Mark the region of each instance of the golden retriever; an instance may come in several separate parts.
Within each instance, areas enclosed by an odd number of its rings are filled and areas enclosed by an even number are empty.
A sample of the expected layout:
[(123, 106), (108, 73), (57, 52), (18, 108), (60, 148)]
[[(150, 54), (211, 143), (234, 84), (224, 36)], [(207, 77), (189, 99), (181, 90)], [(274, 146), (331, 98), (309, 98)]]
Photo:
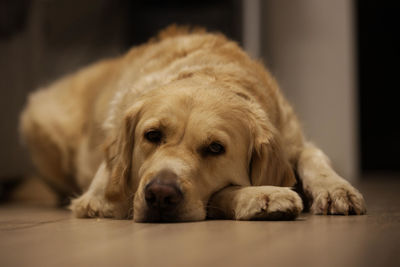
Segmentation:
[(263, 219), (295, 219), (303, 209), (302, 199), (292, 188), (296, 183), (296, 175), (314, 214), (364, 214), (366, 210), (362, 195), (332, 169), (328, 159), (322, 151), (304, 138), (301, 127), (292, 109), (280, 91), (276, 82), (262, 64), (249, 58), (237, 45), (220, 34), (173, 26), (168, 28), (146, 44), (133, 48), (123, 56), (98, 62), (31, 94), (28, 103), (21, 116), (20, 129), (29, 149), (34, 164), (45, 181), (61, 194), (68, 195), (84, 192), (81, 196), (73, 200), (70, 207), (77, 217), (94, 217), (131, 218), (138, 222), (167, 221), (191, 221), (218, 218), (242, 220)]

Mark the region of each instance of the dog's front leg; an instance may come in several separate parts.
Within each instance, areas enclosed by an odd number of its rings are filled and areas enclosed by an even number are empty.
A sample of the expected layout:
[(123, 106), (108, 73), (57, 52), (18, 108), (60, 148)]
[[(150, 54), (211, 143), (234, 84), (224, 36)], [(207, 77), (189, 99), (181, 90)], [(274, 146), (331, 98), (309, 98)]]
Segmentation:
[(89, 188), (83, 195), (78, 198), (73, 200), (69, 208), (72, 210), (76, 217), (84, 218), (85, 217), (102, 217), (122, 219), (127, 219), (131, 217), (130, 211), (132, 206), (132, 198), (127, 199), (123, 201), (111, 201), (105, 198), (105, 193), (106, 189), (110, 175), (105, 163), (103, 162), (98, 169), (93, 180)]
[(363, 197), (358, 190), (354, 188), (351, 184), (339, 176), (331, 167), (328, 157), (319, 149), (312, 144), (308, 143), (301, 153), (298, 161), (297, 170), (303, 185), (303, 188), (306, 195), (312, 202), (311, 208), (311, 212), (315, 214), (341, 214), (345, 215), (352, 214), (363, 214), (366, 212), (365, 203)]
[(293, 220), (299, 215), (303, 208), (302, 201), (298, 194), (290, 189), (285, 187), (267, 186), (229, 186), (213, 195), (209, 202), (208, 209), (208, 217), (215, 219), (255, 220)]

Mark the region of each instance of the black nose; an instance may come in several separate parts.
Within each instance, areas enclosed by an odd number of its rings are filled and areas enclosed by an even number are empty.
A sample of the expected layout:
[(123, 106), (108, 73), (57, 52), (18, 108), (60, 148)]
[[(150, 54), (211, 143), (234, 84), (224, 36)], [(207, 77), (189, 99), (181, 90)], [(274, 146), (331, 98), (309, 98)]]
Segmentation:
[(176, 175), (170, 172), (163, 171), (159, 174), (146, 186), (145, 191), (145, 199), (148, 206), (151, 209), (159, 211), (170, 211), (174, 209), (181, 202), (182, 198), (182, 193), (177, 184), (176, 179)]

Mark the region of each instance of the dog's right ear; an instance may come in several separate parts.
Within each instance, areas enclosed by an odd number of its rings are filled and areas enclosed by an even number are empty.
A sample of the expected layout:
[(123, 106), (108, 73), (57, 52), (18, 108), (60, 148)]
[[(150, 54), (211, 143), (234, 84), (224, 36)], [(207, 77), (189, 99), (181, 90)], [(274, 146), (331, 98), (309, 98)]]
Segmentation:
[(288, 159), (284, 152), (282, 143), (278, 132), (269, 120), (267, 116), (259, 109), (253, 109), (252, 119), (249, 120), (252, 130), (253, 141), (249, 155), (251, 156), (249, 165), (250, 179), (252, 186), (259, 186), (264, 185), (283, 186), (285, 187), (292, 186), (296, 183), (294, 172)]
[(294, 186), (296, 182), (295, 176), (292, 168), (282, 149), (282, 145), (278, 136), (271, 138), (267, 138), (259, 140), (255, 140), (250, 167), (250, 176), (252, 185), (257, 186), (264, 185), (283, 186), (285, 187)]
[(111, 201), (120, 201), (127, 200), (131, 194), (130, 189), (128, 185), (131, 174), (132, 157), (133, 153), (135, 129), (140, 115), (140, 111), (142, 106), (141, 103), (137, 103), (127, 111), (123, 117), (123, 119), (113, 127), (112, 131), (105, 144), (105, 156), (106, 164), (110, 174), (105, 193), (106, 198)]

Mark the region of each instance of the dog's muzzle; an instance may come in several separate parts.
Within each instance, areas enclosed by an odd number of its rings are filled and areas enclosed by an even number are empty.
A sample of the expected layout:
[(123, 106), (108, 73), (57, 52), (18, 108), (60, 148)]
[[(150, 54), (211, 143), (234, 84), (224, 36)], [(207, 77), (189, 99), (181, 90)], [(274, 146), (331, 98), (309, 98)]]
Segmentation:
[(178, 211), (179, 207), (183, 199), (183, 194), (177, 182), (178, 178), (176, 174), (169, 170), (162, 170), (147, 184), (144, 190), (144, 194), (147, 207), (146, 217), (146, 221), (177, 221)]

